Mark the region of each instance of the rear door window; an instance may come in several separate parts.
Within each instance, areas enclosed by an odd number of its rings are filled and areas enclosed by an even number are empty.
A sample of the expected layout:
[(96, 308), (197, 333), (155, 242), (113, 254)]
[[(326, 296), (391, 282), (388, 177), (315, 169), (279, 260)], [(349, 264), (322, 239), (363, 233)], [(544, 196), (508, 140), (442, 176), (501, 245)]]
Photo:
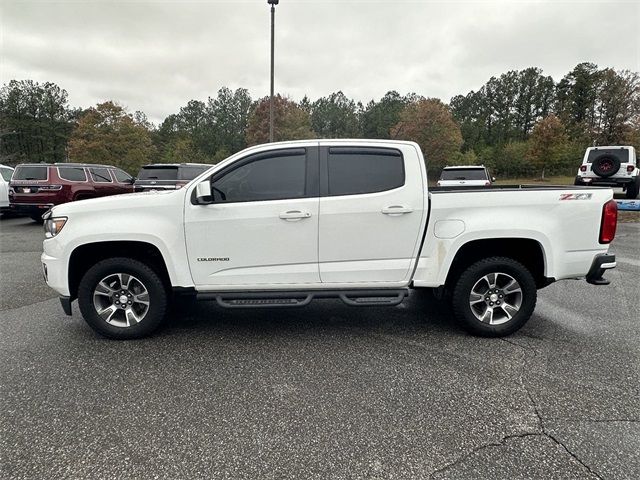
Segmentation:
[(84, 168), (80, 167), (58, 167), (58, 174), (60, 178), (65, 180), (77, 182), (83, 182), (87, 180), (86, 175)]
[(483, 169), (464, 169), (447, 169), (443, 170), (441, 176), (440, 180), (486, 180), (488, 179), (486, 171)]
[(93, 167), (89, 169), (89, 170), (93, 179), (95, 183), (111, 183), (112, 181), (108, 168)]
[(17, 166), (15, 172), (13, 176), (13, 180), (47, 180), (48, 176), (48, 166)]
[(327, 171), (328, 171), (328, 195), (333, 196), (363, 194), (380, 192), (394, 189), (403, 186), (405, 182), (404, 160), (400, 151), (392, 149), (374, 148), (340, 148), (329, 148)]

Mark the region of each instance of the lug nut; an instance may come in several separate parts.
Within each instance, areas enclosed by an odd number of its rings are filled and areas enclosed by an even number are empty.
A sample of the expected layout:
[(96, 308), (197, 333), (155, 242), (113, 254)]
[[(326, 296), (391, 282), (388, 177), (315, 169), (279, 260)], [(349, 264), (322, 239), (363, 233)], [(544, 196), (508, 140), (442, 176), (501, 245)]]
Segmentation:
[(499, 301), (495, 302), (498, 304), (496, 305), (500, 305), (501, 302)]
[(493, 302), (490, 302), (490, 306), (493, 306)]

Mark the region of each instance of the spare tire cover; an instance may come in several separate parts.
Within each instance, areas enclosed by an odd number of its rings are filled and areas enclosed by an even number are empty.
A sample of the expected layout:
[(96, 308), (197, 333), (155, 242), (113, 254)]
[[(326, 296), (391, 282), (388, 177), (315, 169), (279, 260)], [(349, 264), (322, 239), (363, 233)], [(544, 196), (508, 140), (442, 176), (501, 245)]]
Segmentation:
[(617, 173), (620, 168), (620, 163), (619, 159), (612, 155), (603, 154), (603, 155), (596, 157), (592, 163), (592, 171), (597, 175), (601, 177), (609, 177)]

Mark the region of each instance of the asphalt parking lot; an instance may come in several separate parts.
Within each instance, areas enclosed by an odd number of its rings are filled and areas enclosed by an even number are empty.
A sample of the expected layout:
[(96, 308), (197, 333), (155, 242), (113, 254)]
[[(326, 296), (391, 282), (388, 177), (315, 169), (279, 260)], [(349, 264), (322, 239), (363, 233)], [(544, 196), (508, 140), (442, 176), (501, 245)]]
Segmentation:
[(39, 261), (43, 228), (24, 218), (0, 219), (0, 478), (180, 478), (253, 479), (442, 478), (459, 479), (569, 478), (640, 479), (640, 224), (621, 224), (612, 249), (618, 257), (618, 268), (606, 275), (613, 281), (609, 287), (594, 287), (583, 281), (557, 282), (541, 292), (534, 318), (518, 333), (505, 339), (481, 339), (466, 335), (452, 321), (448, 311), (414, 294), (406, 304), (395, 308), (349, 308), (336, 301), (319, 301), (303, 310), (223, 310), (212, 304), (201, 304), (189, 311), (177, 312), (158, 335), (141, 341), (119, 342), (99, 338), (83, 322), (74, 303), (74, 317), (65, 317), (53, 292), (43, 283)]

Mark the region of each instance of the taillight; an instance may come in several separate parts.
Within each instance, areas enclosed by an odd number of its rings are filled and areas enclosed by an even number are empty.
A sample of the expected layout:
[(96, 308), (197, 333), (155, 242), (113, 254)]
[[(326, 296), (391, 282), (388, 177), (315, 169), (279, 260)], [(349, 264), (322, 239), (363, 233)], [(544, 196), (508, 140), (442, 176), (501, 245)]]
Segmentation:
[(601, 222), (600, 235), (599, 242), (602, 244), (607, 244), (612, 242), (615, 236), (617, 223), (617, 203), (613, 200), (609, 200), (603, 207)]
[(628, 165), (626, 169), (628, 173), (630, 173), (634, 171), (635, 170), (635, 166), (633, 165)]
[(580, 171), (582, 172), (586, 172), (587, 170), (587, 166), (585, 165), (581, 165), (580, 167)]

